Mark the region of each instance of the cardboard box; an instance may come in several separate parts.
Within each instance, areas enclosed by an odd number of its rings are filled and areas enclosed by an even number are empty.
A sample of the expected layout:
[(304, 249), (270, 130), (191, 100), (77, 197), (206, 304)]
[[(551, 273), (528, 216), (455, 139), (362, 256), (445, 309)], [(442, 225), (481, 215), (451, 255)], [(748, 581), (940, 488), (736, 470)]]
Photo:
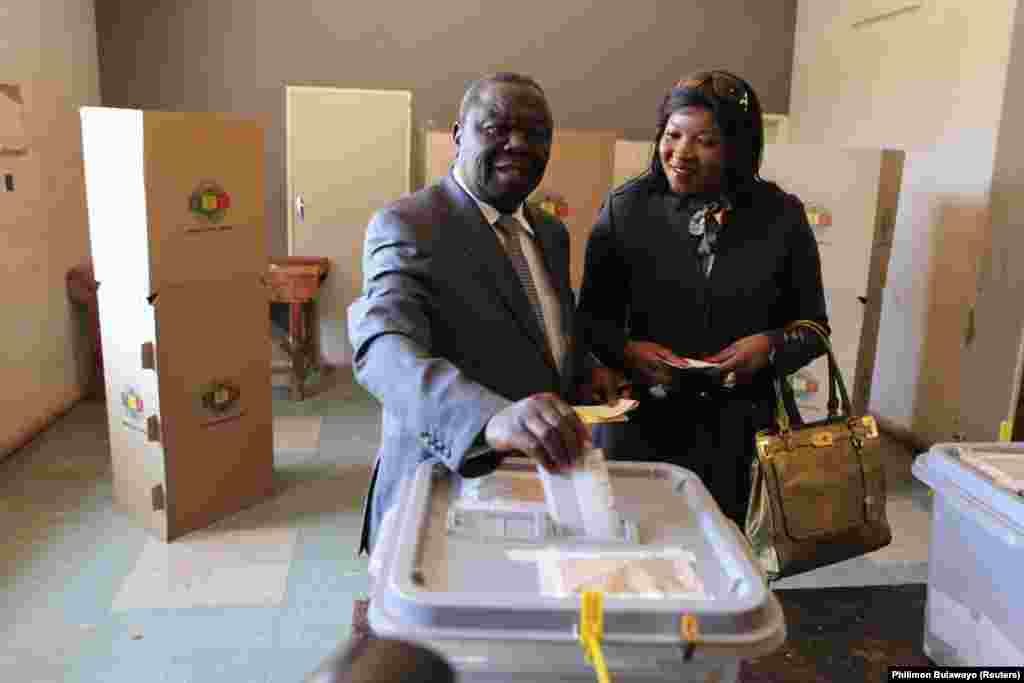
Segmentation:
[(256, 122), (235, 116), (204, 113), (169, 113), (87, 107), (81, 110), (88, 210), (102, 340), (115, 502), (161, 538), (168, 541), (214, 522), (268, 496), (273, 490), (273, 449), (270, 362), (269, 292), (264, 282), (267, 266), (264, 220), (263, 130)]

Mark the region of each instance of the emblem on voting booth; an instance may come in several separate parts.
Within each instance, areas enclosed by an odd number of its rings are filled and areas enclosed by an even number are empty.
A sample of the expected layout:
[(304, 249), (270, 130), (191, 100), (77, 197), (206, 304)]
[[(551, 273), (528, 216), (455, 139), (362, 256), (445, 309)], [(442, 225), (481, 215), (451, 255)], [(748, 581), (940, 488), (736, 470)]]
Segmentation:
[(829, 231), (833, 223), (833, 219), (831, 211), (827, 208), (821, 205), (812, 203), (807, 203), (805, 207), (808, 222), (815, 236), (819, 243), (827, 243), (827, 239)]
[(222, 220), (231, 204), (230, 195), (217, 183), (209, 181), (203, 181), (191, 195), (189, 201), (190, 211), (195, 215), (199, 216), (212, 223), (216, 223)]
[(121, 391), (120, 400), (124, 413), (121, 419), (121, 424), (126, 427), (137, 431), (144, 432), (146, 422), (144, 414), (145, 407), (145, 403), (139, 390), (133, 386), (127, 386)]
[(537, 207), (555, 217), (563, 219), (570, 215), (570, 211), (568, 203), (562, 195), (551, 192), (545, 192), (535, 202)]
[(228, 381), (213, 381), (203, 387), (200, 395), (203, 413), (210, 418), (219, 419), (238, 415), (240, 390), (236, 384)]
[(804, 368), (789, 376), (788, 379), (793, 390), (795, 399), (799, 401), (804, 401), (809, 400), (816, 396), (819, 392), (820, 384), (818, 380), (810, 370)]
[(144, 403), (142, 398), (138, 391), (133, 387), (128, 387), (121, 393), (121, 402), (125, 409), (127, 417), (133, 421), (141, 421), (144, 409)]

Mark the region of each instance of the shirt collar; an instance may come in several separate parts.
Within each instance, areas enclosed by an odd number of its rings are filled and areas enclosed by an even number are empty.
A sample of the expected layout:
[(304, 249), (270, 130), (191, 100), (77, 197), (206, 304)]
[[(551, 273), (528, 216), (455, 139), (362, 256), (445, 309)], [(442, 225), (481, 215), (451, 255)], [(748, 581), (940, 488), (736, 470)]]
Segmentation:
[[(479, 208), (488, 224), (493, 226), (501, 215), (501, 212), (493, 206), (479, 199), (469, 189), (463, 179), (457, 164), (453, 167), (453, 174), (456, 181), (461, 188), (472, 198)], [(534, 232), (532, 227), (526, 219), (523, 204), (520, 204), (512, 215), (516, 218), (532, 237)]]

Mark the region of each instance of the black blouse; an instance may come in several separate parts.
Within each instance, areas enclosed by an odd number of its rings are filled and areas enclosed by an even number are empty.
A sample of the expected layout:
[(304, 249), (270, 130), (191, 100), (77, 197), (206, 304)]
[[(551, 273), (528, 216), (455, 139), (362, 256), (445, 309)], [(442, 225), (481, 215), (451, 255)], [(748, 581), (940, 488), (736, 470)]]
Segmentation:
[(783, 335), (782, 328), (798, 319), (811, 319), (828, 325), (817, 244), (801, 201), (770, 183), (760, 182), (744, 202), (736, 202), (716, 242), (714, 266), (708, 278), (701, 272), (696, 248), (698, 241), (688, 232), (689, 213), (648, 174), (628, 182), (608, 195), (588, 242), (578, 311), (582, 339), (604, 363), (622, 370), (626, 339), (653, 341), (684, 357), (702, 358), (715, 353), (742, 337), (764, 332), (772, 336), (776, 344), (775, 365), (784, 375), (794, 371), (825, 351), (813, 335)]

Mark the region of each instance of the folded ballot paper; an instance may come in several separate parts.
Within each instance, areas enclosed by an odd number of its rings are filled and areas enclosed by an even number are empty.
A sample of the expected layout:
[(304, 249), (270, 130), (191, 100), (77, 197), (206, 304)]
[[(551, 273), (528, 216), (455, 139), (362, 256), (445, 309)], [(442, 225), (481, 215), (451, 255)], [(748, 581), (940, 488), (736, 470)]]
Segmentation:
[(707, 370), (719, 367), (719, 364), (695, 359), (677, 356), (673, 355), (660, 357), (663, 363), (675, 369), (688, 370)]
[(603, 451), (595, 448), (588, 448), (578, 463), (570, 470), (558, 473), (549, 472), (539, 465), (536, 469), (541, 480), (549, 514), (553, 521), (571, 534), (597, 540), (622, 540), (626, 532), (621, 519), (615, 509), (610, 480)]
[(687, 387), (691, 390), (707, 390), (721, 386), (721, 373), (719, 364), (670, 354), (665, 356), (661, 356), (662, 363), (671, 369), (673, 380), (670, 387), (661, 387), (659, 392), (653, 392), (657, 396), (663, 396), (666, 389), (671, 388), (677, 390)]
[(640, 404), (637, 400), (621, 398), (615, 403), (589, 406), (574, 406), (574, 410), (585, 425), (624, 422), (628, 420), (627, 414)]

